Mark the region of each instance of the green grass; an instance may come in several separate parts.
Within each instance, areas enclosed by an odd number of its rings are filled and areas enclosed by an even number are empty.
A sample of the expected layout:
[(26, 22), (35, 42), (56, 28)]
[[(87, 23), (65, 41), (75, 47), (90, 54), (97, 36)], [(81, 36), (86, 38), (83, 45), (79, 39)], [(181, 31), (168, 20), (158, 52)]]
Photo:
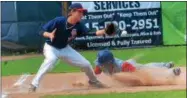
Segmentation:
[[(164, 47), (150, 48), (132, 49), (128, 49), (112, 50), (112, 53), (113, 51), (115, 57), (125, 60), (140, 54), (143, 54), (144, 56), (137, 60), (139, 63), (158, 62), (165, 62), (172, 61), (178, 66), (185, 66), (186, 64), (186, 46), (180, 46), (176, 47)], [(40, 57), (29, 58), (20, 60), (10, 61), (9, 60), (7, 64), (4, 63), (6, 62), (2, 62), (2, 76), (17, 75), (19, 75), (25, 73), (32, 73), (30, 74), (36, 73), (40, 65), (43, 61), (44, 57), (42, 56), (38, 56)], [(80, 71), (79, 68), (71, 66), (70, 66), (62, 61), (63, 60), (59, 60), (56, 65), (56, 66), (52, 71), (53, 73), (66, 72), (75, 72)], [(97, 51), (85, 51), (80, 53), (92, 63), (93, 66), (93, 61), (95, 60), (97, 53)]]
[(45, 96), (41, 98), (186, 98), (186, 92), (185, 90), (181, 90), (179, 91), (168, 91), (160, 92), (162, 91), (152, 92), (145, 92), (129, 93), (113, 93), (101, 94), (97, 94), (81, 95), (57, 95)]
[(186, 40), (185, 42), (184, 37), (186, 33), (186, 26), (187, 28), (186, 21), (186, 2), (161, 2), (162, 8), (162, 16), (163, 32), (163, 37), (164, 43), (165, 45), (182, 44), (186, 44)]

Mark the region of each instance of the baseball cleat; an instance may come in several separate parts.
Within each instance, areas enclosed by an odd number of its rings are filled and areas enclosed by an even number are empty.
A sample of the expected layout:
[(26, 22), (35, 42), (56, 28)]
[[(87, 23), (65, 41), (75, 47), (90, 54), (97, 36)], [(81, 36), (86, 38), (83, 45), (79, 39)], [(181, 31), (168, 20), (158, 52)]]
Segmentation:
[(172, 62), (168, 62), (168, 64), (167, 62), (165, 66), (168, 68), (173, 68), (174, 67), (174, 63)]
[(179, 76), (181, 72), (181, 69), (179, 68), (175, 68), (174, 67), (173, 72), (175, 76)]
[(31, 84), (30, 83), (29, 92), (35, 92), (37, 88), (37, 87)]
[(99, 81), (90, 81), (89, 79), (88, 83), (92, 86), (99, 88), (105, 88), (108, 87)]

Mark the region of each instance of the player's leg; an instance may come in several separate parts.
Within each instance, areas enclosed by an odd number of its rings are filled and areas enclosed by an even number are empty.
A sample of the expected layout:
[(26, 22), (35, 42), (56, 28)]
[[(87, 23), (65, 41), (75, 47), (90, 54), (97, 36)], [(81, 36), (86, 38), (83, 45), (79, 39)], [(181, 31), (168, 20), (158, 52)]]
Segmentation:
[(98, 87), (102, 87), (105, 85), (101, 85), (103, 84), (99, 82), (96, 77), (92, 67), (89, 61), (86, 59), (80, 54), (72, 48), (69, 46), (67, 46), (67, 47), (61, 50), (61, 55), (64, 60), (65, 61), (71, 65), (79, 67), (83, 70), (88, 77), (89, 79), (89, 83), (94, 85)]
[(168, 69), (168, 72), (172, 75), (173, 74), (175, 76), (179, 76), (181, 72), (181, 69), (177, 67), (178, 68), (172, 68), (174, 67), (174, 63), (172, 62), (168, 62), (166, 63), (162, 62), (158, 63), (157, 62), (153, 63), (148, 63), (144, 65), (141, 65), (145, 67), (143, 68), (163, 68)]
[(147, 67), (157, 67), (166, 68), (170, 68), (174, 67), (174, 63), (172, 62), (159, 62), (161, 63), (157, 62), (152, 62), (154, 63), (148, 63), (144, 65)]
[(135, 63), (137, 62), (133, 59), (130, 59), (125, 61), (128, 62), (135, 66), (137, 69), (145, 68), (152, 67), (150, 68), (155, 67), (167, 68), (171, 68), (174, 67), (174, 63), (172, 62), (165, 62), (167, 63), (161, 62), (154, 62), (145, 64)]
[(57, 54), (58, 52), (59, 51), (54, 48), (46, 44), (45, 43), (44, 50), (44, 54), (45, 58), (44, 61), (38, 71), (31, 84), (33, 86), (33, 90), (35, 90), (39, 85), (40, 80), (42, 79), (45, 74), (46, 73), (53, 68), (53, 67), (58, 59), (58, 55)]
[[(166, 75), (168, 79), (169, 77), (174, 78), (175, 78), (175, 77), (180, 75), (181, 73), (181, 69), (177, 67), (175, 68), (165, 69), (165, 72), (163, 68), (161, 68), (160, 71), (156, 70), (158, 71), (157, 75), (160, 74), (159, 76), (163, 76)], [(162, 70), (163, 69), (163, 72)], [(173, 82), (174, 82), (174, 81), (173, 80)]]

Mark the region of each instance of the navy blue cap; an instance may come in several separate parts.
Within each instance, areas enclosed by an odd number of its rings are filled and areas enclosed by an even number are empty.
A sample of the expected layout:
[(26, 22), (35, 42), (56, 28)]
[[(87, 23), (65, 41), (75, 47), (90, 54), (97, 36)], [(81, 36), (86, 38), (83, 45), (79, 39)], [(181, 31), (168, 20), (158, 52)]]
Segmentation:
[(106, 50), (102, 50), (98, 52), (98, 56), (96, 57), (98, 57), (98, 61), (99, 65), (106, 64), (113, 64), (114, 62), (114, 57), (112, 53), (113, 52), (108, 51), (110, 50), (104, 49)]
[(87, 14), (87, 9), (84, 9), (82, 5), (79, 3), (73, 3), (73, 4), (69, 6), (69, 10), (74, 9), (81, 11), (85, 14), (86, 12)]

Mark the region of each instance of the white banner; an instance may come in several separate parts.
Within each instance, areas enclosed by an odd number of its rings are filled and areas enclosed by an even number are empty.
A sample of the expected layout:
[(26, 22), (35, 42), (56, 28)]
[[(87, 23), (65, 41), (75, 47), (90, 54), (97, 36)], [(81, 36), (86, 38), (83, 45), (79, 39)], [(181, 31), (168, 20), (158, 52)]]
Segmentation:
[(73, 1), (72, 3), (81, 3), (84, 8), (88, 10), (88, 12), (96, 12), (111, 11), (129, 10), (136, 9), (141, 9), (160, 8), (160, 2), (149, 2), (133, 1), (135, 2), (131, 1), (127, 2), (128, 1), (101, 1), (85, 2), (79, 2), (75, 1), (75, 2)]

